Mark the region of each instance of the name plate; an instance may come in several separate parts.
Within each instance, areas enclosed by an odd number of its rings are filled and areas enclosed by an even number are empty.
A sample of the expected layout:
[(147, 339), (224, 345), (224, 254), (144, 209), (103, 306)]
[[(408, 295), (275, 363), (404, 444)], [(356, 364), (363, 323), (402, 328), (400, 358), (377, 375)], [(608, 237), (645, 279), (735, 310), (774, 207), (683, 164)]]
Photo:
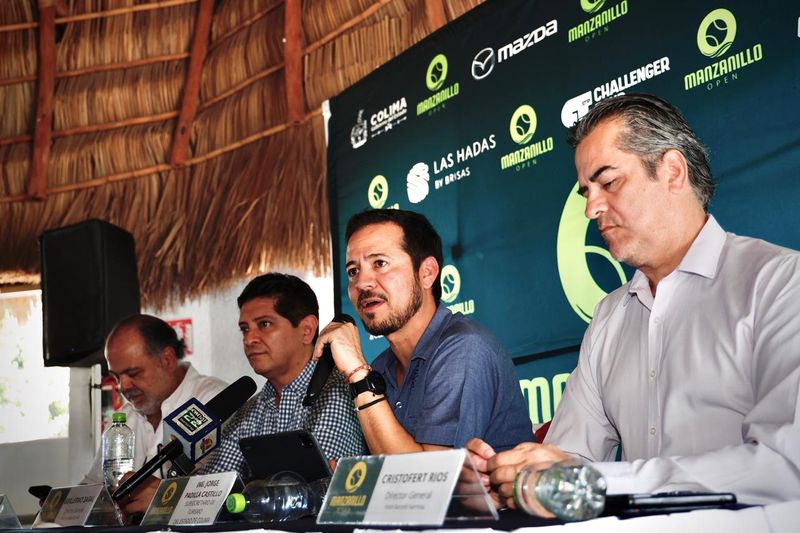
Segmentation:
[(417, 525), (439, 525), (443, 523), (466, 457), (466, 450), (453, 450), (393, 455), (343, 458), (339, 461), (317, 520), (317, 524)]
[(55, 488), (51, 490), (33, 524), (33, 528), (76, 526), (123, 525), (122, 515), (112, 500), (105, 486), (101, 484)]
[(17, 515), (9, 498), (4, 494), (0, 493), (0, 529), (21, 529), (22, 527)]
[(162, 480), (150, 504), (140, 525), (210, 525), (214, 523), (228, 496), (237, 478), (237, 474), (233, 472), (174, 478)]

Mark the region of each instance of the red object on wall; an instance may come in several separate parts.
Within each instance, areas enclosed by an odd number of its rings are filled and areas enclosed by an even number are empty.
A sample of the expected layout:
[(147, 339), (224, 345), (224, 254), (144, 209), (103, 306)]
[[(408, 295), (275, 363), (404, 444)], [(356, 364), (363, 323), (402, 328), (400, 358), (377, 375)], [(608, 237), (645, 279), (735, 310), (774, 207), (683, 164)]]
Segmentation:
[(172, 326), (177, 331), (178, 338), (183, 340), (186, 346), (185, 355), (189, 356), (193, 354), (193, 325), (191, 317), (190, 318), (182, 319), (167, 320), (166, 322)]

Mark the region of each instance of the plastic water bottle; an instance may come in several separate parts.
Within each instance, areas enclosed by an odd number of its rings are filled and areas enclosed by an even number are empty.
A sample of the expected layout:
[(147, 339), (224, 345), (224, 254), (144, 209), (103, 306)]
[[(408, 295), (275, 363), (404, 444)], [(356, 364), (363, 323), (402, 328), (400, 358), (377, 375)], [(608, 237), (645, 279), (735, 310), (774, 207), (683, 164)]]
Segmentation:
[(131, 428), (126, 425), (126, 414), (122, 412), (115, 412), (112, 417), (113, 424), (104, 432), (102, 439), (103, 474), (105, 483), (109, 490), (117, 486), (121, 477), (126, 473), (134, 470), (135, 435)]
[(253, 480), (246, 485), (242, 493), (233, 493), (228, 496), (226, 503), (227, 510), (233, 514), (241, 514), (248, 522), (280, 522), (294, 520), (310, 515), (316, 515), (321, 506), (330, 478), (324, 478), (314, 482), (306, 483), (292, 479), (264, 480)]
[(546, 509), (564, 521), (577, 521), (590, 519), (599, 515), (604, 510), (607, 484), (602, 475), (592, 466), (575, 461), (562, 461), (544, 470), (537, 470), (532, 466), (525, 467), (518, 473), (514, 488), (514, 498), (519, 508), (530, 514), (535, 514), (532, 504), (537, 501)]

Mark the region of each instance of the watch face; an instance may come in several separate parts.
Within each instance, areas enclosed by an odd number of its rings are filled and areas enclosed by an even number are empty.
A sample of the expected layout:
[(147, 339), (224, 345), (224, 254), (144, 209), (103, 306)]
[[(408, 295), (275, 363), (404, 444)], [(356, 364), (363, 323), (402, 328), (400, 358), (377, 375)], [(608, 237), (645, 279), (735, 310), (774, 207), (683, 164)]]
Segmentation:
[(350, 385), (351, 395), (354, 398), (364, 392), (372, 392), (376, 394), (381, 394), (385, 393), (386, 387), (385, 381), (381, 374), (374, 371), (370, 371), (365, 378)]
[(385, 393), (386, 387), (384, 378), (378, 372), (372, 371), (366, 377), (368, 386), (370, 391), (374, 393), (381, 394)]

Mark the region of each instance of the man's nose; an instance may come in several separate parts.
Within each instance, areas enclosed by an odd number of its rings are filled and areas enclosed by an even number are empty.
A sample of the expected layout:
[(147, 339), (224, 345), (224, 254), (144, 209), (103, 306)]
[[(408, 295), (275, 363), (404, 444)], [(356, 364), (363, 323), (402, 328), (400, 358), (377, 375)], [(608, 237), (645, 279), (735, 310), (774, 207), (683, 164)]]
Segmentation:
[(587, 194), (587, 201), (585, 211), (585, 216), (592, 220), (596, 219), (607, 210), (607, 205), (604, 196), (601, 192), (590, 190)]
[(375, 277), (374, 272), (370, 269), (361, 269), (351, 281), (351, 286), (359, 290), (359, 291), (368, 290), (374, 288), (375, 284)]
[(132, 380), (127, 376), (123, 374), (119, 376), (118, 381), (118, 386), (119, 390), (124, 391), (132, 389)]
[(243, 334), (243, 341), (245, 345), (250, 345), (256, 342), (257, 338), (258, 338), (255, 331), (251, 329), (250, 329)]

